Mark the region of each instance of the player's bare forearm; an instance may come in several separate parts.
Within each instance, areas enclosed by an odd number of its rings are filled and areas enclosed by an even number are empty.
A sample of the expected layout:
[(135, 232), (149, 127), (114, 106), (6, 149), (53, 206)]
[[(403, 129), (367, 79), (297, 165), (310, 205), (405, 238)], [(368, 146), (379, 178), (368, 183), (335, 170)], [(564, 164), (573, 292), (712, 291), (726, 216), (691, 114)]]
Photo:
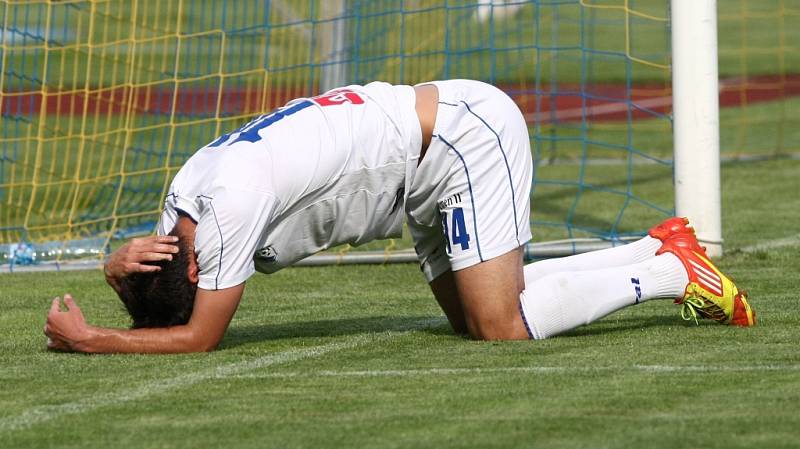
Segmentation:
[(183, 353), (212, 351), (217, 347), (219, 340), (204, 337), (201, 333), (194, 331), (189, 325), (182, 325), (164, 328), (117, 329), (88, 326), (84, 335), (70, 345), (71, 349), (78, 352), (91, 353)]
[(187, 324), (162, 328), (116, 329), (91, 326), (87, 324), (80, 309), (70, 295), (65, 295), (64, 302), (67, 310), (62, 311), (60, 298), (55, 298), (49, 311), (45, 328), (49, 349), (90, 353), (178, 353), (211, 351), (216, 348), (222, 339), (236, 309), (244, 290), (244, 283), (230, 288), (214, 291), (198, 289), (192, 314)]

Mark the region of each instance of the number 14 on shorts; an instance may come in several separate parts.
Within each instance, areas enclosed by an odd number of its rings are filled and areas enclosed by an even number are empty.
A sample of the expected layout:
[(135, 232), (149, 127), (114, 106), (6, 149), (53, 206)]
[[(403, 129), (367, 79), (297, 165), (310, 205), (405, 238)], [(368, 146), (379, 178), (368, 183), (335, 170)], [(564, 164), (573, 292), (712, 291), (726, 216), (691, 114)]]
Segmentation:
[(467, 231), (463, 209), (460, 206), (449, 211), (445, 210), (441, 212), (442, 218), (442, 223), (446, 244), (447, 253), (452, 255), (452, 248), (459, 244), (462, 251), (469, 249), (471, 238)]

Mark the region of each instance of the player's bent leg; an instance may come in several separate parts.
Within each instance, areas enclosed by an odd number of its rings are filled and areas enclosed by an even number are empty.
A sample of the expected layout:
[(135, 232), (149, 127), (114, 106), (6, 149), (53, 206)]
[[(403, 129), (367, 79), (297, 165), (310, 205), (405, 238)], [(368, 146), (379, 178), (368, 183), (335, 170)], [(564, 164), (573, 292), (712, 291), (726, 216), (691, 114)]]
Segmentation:
[(415, 242), (415, 249), (420, 261), (420, 267), (427, 280), (438, 303), (448, 319), (455, 333), (464, 335), (468, 332), (460, 299), (455, 287), (455, 282), (449, 261), (446, 256), (445, 243), (442, 237), (443, 233), (439, 219), (433, 226), (424, 226), (415, 222), (413, 218), (409, 216), (408, 227)]
[[(519, 294), (524, 287), (521, 246), (531, 239), (529, 226), (530, 206), (528, 193), (532, 180), (532, 162), (527, 125), (517, 105), (499, 89), (476, 81), (456, 80), (436, 83), (439, 101), (431, 143), (414, 176), (406, 202), (408, 221), (422, 269), (440, 304), (457, 329), (466, 329), (472, 337), (483, 339), (519, 339), (528, 337), (519, 310)], [(458, 311), (458, 304), (464, 317), (462, 326)], [(440, 275), (451, 270), (452, 274), (437, 280)]]
[(473, 338), (485, 340), (513, 340), (529, 338), (519, 307), (519, 296), (524, 287), (522, 264), (522, 249), (518, 248), (503, 255), (457, 271), (453, 273), (456, 291), (462, 303), (467, 330)]
[(456, 290), (455, 279), (452, 270), (447, 270), (439, 276), (429, 283), (433, 293), (439, 305), (445, 314), (455, 333), (460, 334), (467, 334), (468, 330), (463, 309), (460, 298)]

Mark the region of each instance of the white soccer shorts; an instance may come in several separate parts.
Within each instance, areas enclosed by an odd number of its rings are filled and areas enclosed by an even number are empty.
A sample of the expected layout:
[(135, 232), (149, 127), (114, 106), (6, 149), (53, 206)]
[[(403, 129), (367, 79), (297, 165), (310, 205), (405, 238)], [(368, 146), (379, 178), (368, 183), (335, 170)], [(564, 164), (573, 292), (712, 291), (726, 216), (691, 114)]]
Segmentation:
[(429, 282), (449, 269), (457, 271), (504, 254), (531, 240), (530, 221), (530, 193), (533, 166), (527, 127), (519, 108), (505, 93), (493, 86), (481, 82), (468, 80), (435, 81), (439, 94), (439, 105), (431, 143), (414, 175), (406, 203), (406, 210), (409, 227), (422, 270)]

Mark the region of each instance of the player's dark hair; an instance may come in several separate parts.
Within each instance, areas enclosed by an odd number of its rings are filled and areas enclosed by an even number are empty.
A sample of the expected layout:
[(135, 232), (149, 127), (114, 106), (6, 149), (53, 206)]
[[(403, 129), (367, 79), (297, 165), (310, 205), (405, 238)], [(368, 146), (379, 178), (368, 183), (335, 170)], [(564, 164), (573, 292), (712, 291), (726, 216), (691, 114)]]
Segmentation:
[(176, 244), (179, 248), (179, 252), (173, 255), (172, 260), (167, 260), (151, 263), (160, 267), (160, 271), (148, 273), (135, 273), (121, 281), (120, 298), (132, 318), (132, 328), (163, 327), (186, 324), (192, 313), (197, 286), (189, 280), (188, 274), (189, 258), (193, 256), (185, 237), (179, 236), (174, 228), (170, 234), (180, 237)]

